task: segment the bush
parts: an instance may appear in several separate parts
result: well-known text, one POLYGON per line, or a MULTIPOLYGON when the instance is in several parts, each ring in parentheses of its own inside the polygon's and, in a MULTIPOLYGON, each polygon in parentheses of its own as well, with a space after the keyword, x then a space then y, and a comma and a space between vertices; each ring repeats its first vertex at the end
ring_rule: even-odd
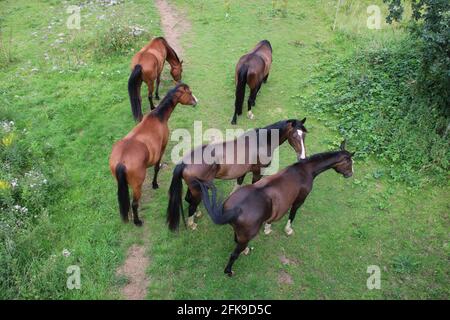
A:
POLYGON ((321 87, 317 96, 306 101, 307 106, 317 114, 326 113, 334 115, 332 123, 357 151, 359 156, 374 155, 389 166, 391 178, 413 185, 417 185, 426 180, 445 182, 450 158, 450 145, 446 136, 440 134, 440 129, 447 125, 447 120, 442 114, 437 106, 430 105, 428 98, 416 94, 416 83, 420 62, 417 56, 416 42, 407 39, 396 43, 390 43, 384 47, 366 49, 349 58, 331 63, 325 67, 326 72, 317 79, 321 87))
MULTIPOLYGON (((417 75, 418 89, 428 98, 431 105, 437 105, 446 117, 450 117, 450 11, 450 1, 446 0, 412 0, 412 19, 409 28, 410 34, 415 38, 419 40, 417 44, 421 65, 421 71, 417 75)), ((388 23, 401 20, 404 12, 402 0, 384 0, 389 6, 389 14, 386 19, 388 23)), ((448 130, 445 126, 442 130, 448 130)))
POLYGON ((104 55, 115 54, 126 54, 135 46, 138 41, 150 41, 150 36, 148 32, 138 26, 131 26, 125 25, 121 23, 113 23, 111 27, 104 33, 98 34, 95 47, 96 47, 96 55, 99 57, 103 57, 104 55))
POLYGON ((55 199, 55 192, 57 185, 51 169, 46 167, 45 154, 36 153, 27 138, 27 131, 18 129, 13 121, 0 121, 0 262, 0 290, 4 293, 11 288, 11 283, 6 282, 14 281, 16 249, 17 243, 20 236, 29 232, 41 217, 47 214, 48 205, 55 199))

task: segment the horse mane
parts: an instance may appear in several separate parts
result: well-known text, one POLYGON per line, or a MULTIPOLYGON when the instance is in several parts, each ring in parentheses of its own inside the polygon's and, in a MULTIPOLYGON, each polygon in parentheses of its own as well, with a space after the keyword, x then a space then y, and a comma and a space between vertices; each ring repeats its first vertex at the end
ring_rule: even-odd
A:
POLYGON ((256 129, 256 130, 263 129, 269 130, 273 129, 277 130, 276 129, 280 130, 284 129, 287 125, 287 123, 296 120, 294 119, 285 119, 287 120, 282 120, 275 123, 269 125, 265 127, 256 129))
POLYGON ((180 62, 180 60, 177 54, 173 48, 168 44, 167 40, 163 37, 158 37, 154 39, 156 39, 161 41, 164 45, 169 54, 170 55, 176 59, 179 64, 180 62))
POLYGON ((272 47, 270 42, 267 40, 263 40, 258 43, 261 45, 261 46, 265 44, 266 45, 270 48, 271 52, 272 51, 272 47))
POLYGON ((279 130, 280 134, 279 133, 279 138, 281 138, 282 134, 286 128, 287 127, 287 123, 294 120, 295 119, 289 119, 285 120, 282 120, 264 127, 260 128, 252 129, 256 132, 258 141, 259 144, 259 136, 258 132, 263 129, 268 131, 268 141, 270 144, 272 136, 271 135, 272 130, 279 130))
POLYGON ((177 84, 174 88, 170 89, 166 95, 161 101, 157 107, 150 114, 149 112, 149 116, 152 115, 157 117, 158 119, 162 121, 164 117, 165 112, 168 107, 172 106, 173 100, 173 98, 179 87, 184 86, 186 85, 182 83, 179 84, 177 84))
POLYGON ((337 156, 342 153, 349 154, 351 154, 346 150, 341 150, 337 151, 331 151, 320 153, 315 154, 304 159, 297 161, 297 164, 302 163, 314 161, 321 161, 332 157, 337 156))

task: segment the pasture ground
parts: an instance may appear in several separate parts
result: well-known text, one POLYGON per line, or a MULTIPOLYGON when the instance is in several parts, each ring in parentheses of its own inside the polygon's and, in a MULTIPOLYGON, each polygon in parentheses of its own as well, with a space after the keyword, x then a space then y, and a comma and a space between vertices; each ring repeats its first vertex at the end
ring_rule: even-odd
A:
MULTIPOLYGON (((81 9, 81 31, 66 29, 66 4, 50 0, 37 2, 5 0, 0 3, 2 39, 12 30, 13 62, 3 66, 0 76, 0 119, 14 119, 18 127, 28 129, 28 137, 38 149, 48 143, 56 151, 50 163, 64 183, 57 200, 31 231, 23 234, 17 241, 14 259, 14 276, 8 289, 0 294, 4 298, 59 298, 76 299, 123 298, 121 291, 128 281, 125 276, 118 276, 116 271, 124 262, 128 248, 135 244, 144 245, 150 262, 146 271, 149 281, 147 299, 380 299, 449 298, 448 188, 430 185, 418 190, 373 174, 382 167, 376 159, 356 161, 354 178, 345 179, 330 170, 317 178, 312 193, 299 212, 293 227, 296 232, 289 238, 283 232, 286 218, 273 226, 274 232, 269 236, 259 235, 251 244, 254 249, 249 257, 239 257, 234 267, 235 278, 223 276, 223 269, 234 246, 231 229, 227 226, 215 226, 206 215, 199 220, 198 231, 181 230, 179 234, 170 234, 165 224, 167 196, 173 165, 169 160, 173 141, 167 149, 165 158, 170 167, 160 172, 159 190, 146 189, 141 211, 146 227, 141 229, 120 223, 116 199, 116 185, 109 172, 108 159, 112 144, 126 134, 133 126, 126 88, 132 50, 99 54, 100 41, 114 24, 144 27, 153 37, 161 34, 158 12, 151 1, 133 0, 110 6, 87 2, 81 9), (67 290, 66 285, 66 268, 74 264, 81 266, 82 290, 67 290), (381 290, 368 290, 366 284, 370 264, 381 267, 381 290), (61 254, 64 248, 70 251, 70 257, 61 254)), ((170 118, 170 127, 192 129, 194 120, 203 120, 203 128, 229 128, 234 98, 234 67, 238 58, 261 39, 269 39, 274 49, 273 67, 269 79, 257 98, 253 122, 241 116, 238 123, 243 128, 263 126, 281 119, 307 117, 307 153, 312 154, 333 149, 342 138, 324 119, 317 119, 312 111, 297 103, 294 97, 301 92, 314 100, 316 84, 311 79, 321 71, 317 66, 322 61, 351 55, 366 45, 380 46, 402 36, 402 30, 385 25, 378 32, 366 28, 366 6, 375 1, 350 1, 338 14, 336 30, 332 30, 335 14, 335 1, 288 1, 287 12, 282 11, 281 1, 248 1, 243 2, 177 0, 172 2, 190 23, 190 29, 181 39, 185 64, 183 79, 201 101, 196 109, 179 106, 170 118)), ((280 148, 280 168, 295 162, 295 155, 287 144, 280 148)), ((225 194, 231 191, 234 182, 219 181, 215 184, 225 194)), ((172 84, 166 69, 160 93, 162 97, 172 84)), ((131 47, 138 49, 146 42, 140 37, 131 47)))

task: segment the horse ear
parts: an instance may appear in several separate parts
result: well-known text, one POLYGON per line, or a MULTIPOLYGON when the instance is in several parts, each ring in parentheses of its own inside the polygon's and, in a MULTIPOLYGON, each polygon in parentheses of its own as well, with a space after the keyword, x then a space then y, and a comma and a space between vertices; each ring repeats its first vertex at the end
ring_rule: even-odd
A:
POLYGON ((183 64, 184 60, 181 60, 180 64, 183 64))
POLYGON ((297 127, 297 120, 291 120, 288 122, 292 124, 291 125, 293 128, 297 127))
POLYGON ((306 121, 306 117, 300 121, 303 125, 306 121))
POLYGON ((346 140, 342 141, 342 142, 340 146, 340 150, 343 150, 341 151, 345 150, 346 144, 346 140))
POLYGON ((352 158, 356 153, 357 152, 352 152, 351 155, 352 158))

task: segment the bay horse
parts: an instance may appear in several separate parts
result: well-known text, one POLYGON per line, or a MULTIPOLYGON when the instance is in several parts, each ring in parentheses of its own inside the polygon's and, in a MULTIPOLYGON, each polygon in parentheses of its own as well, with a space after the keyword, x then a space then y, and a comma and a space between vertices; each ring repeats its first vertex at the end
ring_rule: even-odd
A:
POLYGON ((143 81, 147 84, 148 90, 148 97, 150 104, 150 110, 154 109, 153 99, 154 83, 156 78, 156 87, 155 98, 159 101, 159 92, 160 78, 166 59, 172 68, 170 72, 175 82, 180 82, 183 70, 182 67, 183 61, 180 61, 176 53, 163 37, 158 37, 153 40, 132 57, 131 68, 132 71, 128 83, 128 89, 133 116, 136 121, 141 121, 143 116, 141 106, 141 100, 140 89, 143 81))
POLYGON ((215 179, 237 179, 236 189, 242 184, 247 173, 252 172, 253 176, 252 183, 258 181, 261 177, 261 169, 270 165, 274 150, 287 140, 297 154, 297 159, 306 158, 305 138, 307 130, 304 125, 306 118, 302 120, 291 119, 280 121, 265 127, 251 130, 232 140, 200 146, 184 156, 182 161, 174 168, 172 180, 169 190, 169 202, 167 212, 167 222, 170 230, 175 231, 179 228, 180 215, 184 216, 182 200, 182 178, 188 187, 185 199, 189 204, 189 210, 188 227, 195 230, 197 226, 193 217, 200 217, 201 213, 197 209, 201 201, 201 192, 194 180, 211 181, 215 179), (202 155, 205 149, 214 150, 216 158, 223 154, 223 159, 209 164, 202 155), (251 135, 257 136, 256 147, 247 142, 251 135), (260 154, 267 151, 267 163, 261 163, 260 154), (242 162, 237 159, 243 155, 247 157, 242 162), (267 133, 266 139, 261 138, 263 131, 267 133), (201 155, 200 159, 195 158, 199 151, 201 155), (227 158, 227 151, 233 154, 227 158))
POLYGON ((249 254, 248 244, 258 233, 264 223, 270 224, 281 219, 290 208, 289 219, 285 229, 288 234, 293 234, 291 225, 299 208, 303 203, 312 189, 314 179, 321 173, 332 168, 346 178, 351 177, 353 173, 353 162, 352 158, 354 154, 345 150, 345 142, 342 142, 340 151, 320 153, 299 161, 275 174, 265 177, 254 184, 245 186, 233 193, 222 203, 216 200, 217 196, 214 184, 196 180, 202 192, 202 197, 206 210, 215 224, 230 224, 234 230, 236 246, 224 271, 229 276, 233 276, 232 265, 241 253, 249 254), (208 188, 213 189, 210 200, 208 188))
POLYGON ((232 119, 231 124, 235 125, 237 122, 237 116, 242 114, 242 110, 245 94, 246 85, 247 83, 250 89, 250 94, 248 100, 248 118, 253 120, 254 116, 251 110, 252 106, 255 106, 256 96, 260 89, 263 82, 266 83, 268 78, 272 62, 272 46, 268 40, 262 40, 251 51, 240 58, 236 66, 235 75, 236 90, 235 95, 235 111, 232 119))
POLYGON ((187 84, 179 84, 168 92, 156 109, 146 115, 142 121, 129 133, 125 137, 114 144, 109 160, 109 164, 112 175, 116 178, 118 185, 118 191, 117 193, 121 217, 124 222, 128 222, 128 217, 130 206, 130 201, 128 185, 132 187, 133 194, 132 208, 134 225, 142 226, 142 222, 138 216, 138 209, 142 186, 145 180, 147 168, 154 165, 154 175, 152 185, 153 189, 158 189, 157 177, 160 167, 160 163, 166 147, 169 137, 168 120, 174 109, 177 104, 196 106, 197 100, 187 84))

